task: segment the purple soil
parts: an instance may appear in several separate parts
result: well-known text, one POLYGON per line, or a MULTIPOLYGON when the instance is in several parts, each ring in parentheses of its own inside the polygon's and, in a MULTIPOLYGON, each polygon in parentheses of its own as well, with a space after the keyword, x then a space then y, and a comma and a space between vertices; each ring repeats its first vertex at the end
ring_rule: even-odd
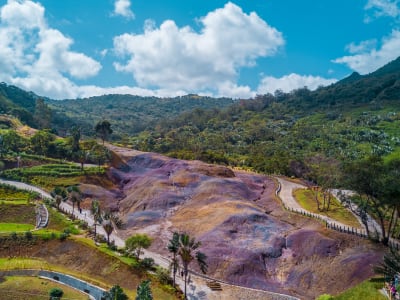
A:
MULTIPOLYGON (((226 167, 207 164, 197 161, 185 161, 169 158, 153 153, 145 153, 127 149, 113 147, 114 155, 119 156, 118 165, 110 169, 109 175, 119 184, 121 191, 125 196, 120 200, 118 206, 127 224, 126 230, 120 232, 126 237, 136 232, 146 232, 154 238, 152 249, 168 256, 166 246, 173 231, 184 231, 202 242, 202 250, 208 257, 209 275, 241 285, 297 295, 304 299, 312 299, 319 294, 328 293, 335 294, 373 275, 372 265, 378 263, 382 252, 379 247, 358 238, 326 230, 316 221, 289 213, 283 209, 274 195, 276 183, 268 177, 242 171, 234 171, 226 167)), ((107 205, 113 206, 118 197, 112 192, 107 205)))

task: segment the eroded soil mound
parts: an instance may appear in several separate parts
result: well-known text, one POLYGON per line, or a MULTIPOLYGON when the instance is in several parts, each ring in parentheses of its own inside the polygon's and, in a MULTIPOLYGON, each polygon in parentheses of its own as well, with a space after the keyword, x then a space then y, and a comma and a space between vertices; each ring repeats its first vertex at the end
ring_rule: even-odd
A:
MULTIPOLYGON (((185 231, 202 242, 202 250, 208 257, 209 275, 237 284, 300 296, 303 299, 311 299, 322 293, 335 294, 373 275, 372 267, 379 260, 382 251, 379 247, 359 238, 338 233, 325 229, 323 225, 311 219, 302 217, 285 211, 275 196, 275 182, 269 177, 241 171, 234 171, 226 167, 207 164, 197 161, 185 161, 169 158, 153 153, 146 153, 110 146, 115 155, 119 157, 118 162, 110 171, 110 175, 119 185, 123 196, 117 205, 127 224, 127 229, 120 232, 126 237, 137 232, 147 233, 154 238, 152 250, 168 255, 166 247, 173 231, 185 231)), ((109 201, 116 201, 111 197, 109 201)))

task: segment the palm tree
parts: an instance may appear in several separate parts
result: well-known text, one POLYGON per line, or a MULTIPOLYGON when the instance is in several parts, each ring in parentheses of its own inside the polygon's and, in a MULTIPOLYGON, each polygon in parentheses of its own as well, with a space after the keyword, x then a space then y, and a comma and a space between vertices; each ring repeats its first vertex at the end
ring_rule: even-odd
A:
POLYGON ((169 239, 168 249, 173 255, 171 266, 173 273, 173 285, 175 288, 175 284, 176 274, 177 273, 179 266, 178 259, 179 245, 180 247, 179 241, 179 237, 180 237, 178 232, 174 232, 172 237, 170 241, 169 239))
POLYGON ((189 268, 190 263, 195 259, 196 259, 201 271, 205 274, 208 266, 206 262, 207 256, 203 253, 197 250, 201 245, 201 241, 195 241, 195 239, 190 237, 187 233, 181 233, 179 237, 179 249, 178 254, 181 259, 184 275, 184 281, 185 285, 184 290, 185 299, 187 299, 187 283, 189 268))
POLYGON ((94 220, 94 236, 96 240, 96 233, 97 235, 96 229, 96 225, 101 223, 102 222, 102 218, 100 205, 98 200, 94 199, 96 200, 92 200, 91 204, 91 208, 90 210, 94 220))
POLYGON ((114 229, 114 227, 110 219, 105 219, 102 223, 103 228, 107 235, 107 245, 111 245, 110 244, 109 238, 114 229))
POLYGON ((392 248, 390 248, 390 253, 385 254, 383 258, 383 262, 381 262, 378 266, 374 267, 374 269, 375 273, 383 275, 389 280, 392 280, 400 271, 400 253, 392 248))
POLYGON ((56 186, 51 193, 51 195, 55 200, 57 205, 57 209, 59 209, 61 202, 66 200, 67 194, 66 190, 62 187, 56 186))
POLYGON ((82 200, 82 195, 80 190, 78 186, 71 186, 67 188, 68 195, 68 199, 72 202, 73 208, 72 212, 72 216, 74 216, 74 211, 75 203, 77 203, 79 209, 80 207, 80 203, 82 200))
POLYGON ((123 221, 121 220, 117 214, 109 211, 108 211, 104 213, 102 218, 103 218, 104 221, 102 223, 103 228, 105 231, 107 235, 107 244, 110 245, 109 238, 111 234, 114 230, 116 228, 121 229, 124 225, 123 221))

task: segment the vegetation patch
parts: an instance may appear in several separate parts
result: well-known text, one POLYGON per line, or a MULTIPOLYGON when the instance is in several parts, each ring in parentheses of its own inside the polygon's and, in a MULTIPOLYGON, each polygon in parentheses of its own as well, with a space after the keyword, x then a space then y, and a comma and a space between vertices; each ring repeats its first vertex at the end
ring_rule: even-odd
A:
POLYGON ((28 231, 34 229, 34 226, 30 224, 25 224, 7 223, 0 223, 0 233, 7 232, 19 232, 28 231))
MULTIPOLYGON (((339 201, 336 198, 332 197, 331 204, 329 210, 320 211, 317 207, 315 196, 314 192, 308 189, 298 189, 294 192, 294 196, 300 205, 302 207, 310 212, 327 216, 341 223, 357 228, 361 228, 360 224, 353 214, 347 209, 341 205, 339 201)), ((322 204, 323 198, 321 193, 318 193, 318 200, 322 204)))
POLYGON ((2 223, 13 223, 32 224, 36 224, 35 208, 33 204, 25 205, 7 204, 0 202, 0 214, 2 223))
POLYGON ((350 289, 339 295, 333 297, 332 300, 357 300, 361 299, 366 300, 386 300, 387 298, 378 291, 383 288, 384 284, 384 278, 371 278, 373 279, 367 280, 356 286, 350 289))

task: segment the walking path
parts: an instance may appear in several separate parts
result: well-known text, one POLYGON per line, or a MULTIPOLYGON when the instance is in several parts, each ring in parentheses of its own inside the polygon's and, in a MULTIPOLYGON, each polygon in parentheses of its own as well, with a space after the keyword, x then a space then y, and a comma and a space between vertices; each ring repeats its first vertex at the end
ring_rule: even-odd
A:
MULTIPOLYGON (((279 183, 277 194, 280 198, 284 206, 289 210, 295 211, 295 212, 308 215, 326 222, 327 226, 336 230, 339 230, 347 233, 360 235, 368 238, 367 232, 363 223, 361 219, 358 215, 354 213, 358 209, 357 205, 351 202, 350 203, 349 211, 353 213, 353 214, 361 225, 363 229, 359 230, 328 217, 320 214, 311 213, 300 206, 296 199, 293 196, 294 190, 301 188, 308 188, 304 185, 300 184, 276 176, 275 178, 279 183)), ((372 217, 367 214, 367 222, 369 230, 372 234, 376 233, 380 237, 382 236, 382 232, 380 226, 372 217)), ((354 192, 347 190, 342 190, 332 189, 331 191, 334 196, 338 199, 340 198, 340 195, 351 196, 354 192)), ((391 238, 390 241, 398 246, 399 246, 399 242, 396 240, 391 238)))
MULTIPOLYGON (((286 208, 300 212, 307 213, 311 213, 308 211, 301 207, 297 201, 293 196, 293 191, 300 188, 302 189, 307 188, 306 186, 284 179, 280 177, 275 177, 278 181, 280 185, 280 190, 278 194, 283 203, 286 208)), ((318 214, 313 213, 313 215, 324 221, 336 226, 345 228, 350 226, 344 224, 324 215, 318 214)))
MULTIPOLYGON (((187 300, 223 300, 227 299, 232 300, 236 299, 271 300, 300 300, 297 298, 292 296, 256 289, 249 288, 232 284, 200 274, 189 269, 191 281, 188 285, 187 292, 187 300), (206 284, 210 281, 220 282, 223 288, 222 291, 212 291, 206 284)), ((0 179, 0 183, 11 185, 21 189, 38 192, 43 198, 52 198, 50 194, 37 187, 19 182, 0 179)), ((164 268, 169 269, 170 259, 157 253, 146 250, 143 250, 144 254, 144 257, 152 258, 156 264, 164 268)), ((73 215, 77 218, 86 222, 90 226, 94 225, 93 217, 90 211, 82 209, 80 213, 76 208, 73 215)), ((117 232, 115 230, 110 236, 110 240, 114 242, 117 247, 125 247, 125 241, 119 237, 117 232)), ((60 205, 60 209, 72 215, 72 206, 66 202, 62 202, 60 205)), ((180 289, 184 291, 184 281, 180 276, 176 276, 176 282, 180 289)), ((97 226, 97 233, 106 237, 106 234, 102 226, 97 226)))

